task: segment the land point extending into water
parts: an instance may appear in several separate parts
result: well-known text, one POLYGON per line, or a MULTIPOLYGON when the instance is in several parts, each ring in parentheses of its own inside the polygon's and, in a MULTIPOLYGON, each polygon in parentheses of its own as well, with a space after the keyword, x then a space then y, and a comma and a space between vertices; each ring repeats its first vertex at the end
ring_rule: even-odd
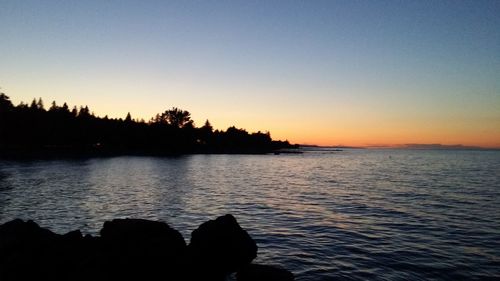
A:
POLYGON ((214 129, 208 120, 200 127, 196 127, 191 117, 190 112, 174 107, 162 113, 157 114, 148 121, 133 119, 129 112, 125 118, 96 117, 87 106, 74 107, 70 109, 66 103, 60 106, 54 101, 47 110, 42 99, 35 99, 29 104, 21 102, 18 106, 14 106, 7 95, 0 93, 0 157, 100 156, 117 155, 172 155, 202 153, 232 153, 252 154, 271 153, 276 151, 297 148, 297 145, 292 145, 287 141, 273 140, 269 132, 259 132, 250 133, 243 129, 232 126, 223 131, 214 129))

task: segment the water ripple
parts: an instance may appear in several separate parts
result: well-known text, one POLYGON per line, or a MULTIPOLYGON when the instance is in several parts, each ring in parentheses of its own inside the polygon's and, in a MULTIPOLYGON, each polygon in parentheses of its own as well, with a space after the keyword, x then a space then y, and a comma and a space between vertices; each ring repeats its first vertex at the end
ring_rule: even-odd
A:
POLYGON ((259 245, 258 262, 281 265, 293 271, 300 280, 500 280, 500 153, 493 151, 414 151, 392 150, 346 150, 333 153, 314 152, 297 155, 200 155, 171 158, 139 157, 123 157, 66 161, 0 162, 0 223, 15 218, 33 219, 60 233, 79 228, 88 233, 97 233, 105 220, 120 217, 135 217, 165 221, 181 231, 186 239, 200 223, 226 213, 233 213, 259 245))

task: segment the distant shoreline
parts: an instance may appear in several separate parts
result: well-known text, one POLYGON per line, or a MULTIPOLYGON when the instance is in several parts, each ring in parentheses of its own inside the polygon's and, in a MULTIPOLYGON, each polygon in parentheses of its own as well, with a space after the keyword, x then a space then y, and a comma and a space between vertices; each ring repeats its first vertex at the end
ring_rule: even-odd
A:
POLYGON ((384 146, 332 146, 310 145, 300 145, 299 144, 300 148, 313 149, 383 149, 406 150, 482 150, 487 151, 491 150, 495 151, 496 150, 500 150, 500 148, 490 147, 469 146, 459 145, 452 145, 430 144, 422 144, 408 145, 404 145, 384 146))
POLYGON ((241 149, 198 150, 191 151, 147 150, 130 150, 108 149, 109 150, 87 148, 69 149, 57 149, 52 148, 48 149, 5 149, 0 148, 0 159, 7 160, 18 160, 73 159, 100 158, 129 156, 144 157, 178 157, 190 155, 262 155, 301 154, 309 152, 341 152, 347 150, 377 150, 438 151, 500 151, 500 149, 492 148, 469 147, 465 148, 461 147, 434 148, 394 147, 348 147, 320 146, 308 145, 304 146, 296 145, 292 145, 289 147, 269 150, 241 149))
POLYGON ((48 158, 71 157, 88 157, 130 155, 169 156, 188 154, 261 154, 270 153, 283 149, 298 148, 287 141, 273 140, 269 131, 249 132, 242 128, 229 127, 225 130, 214 129, 208 119, 202 126, 196 127, 190 112, 174 107, 156 115, 148 121, 133 119, 129 113, 125 119, 117 119, 95 116, 87 106, 71 109, 65 102, 61 107, 54 101, 47 110, 43 101, 34 99, 30 105, 24 103, 14 106, 6 94, 0 93, 0 158, 48 158))
POLYGON ((282 148, 269 150, 247 149, 236 149, 232 148, 216 150, 173 151, 165 150, 130 150, 110 149, 106 150, 102 149, 83 148, 73 149, 16 149, 0 149, 0 159, 49 159, 72 158, 102 158, 109 157, 132 156, 165 157, 175 157, 187 155, 256 155, 277 154, 302 153, 298 147, 290 147, 286 148, 282 148))

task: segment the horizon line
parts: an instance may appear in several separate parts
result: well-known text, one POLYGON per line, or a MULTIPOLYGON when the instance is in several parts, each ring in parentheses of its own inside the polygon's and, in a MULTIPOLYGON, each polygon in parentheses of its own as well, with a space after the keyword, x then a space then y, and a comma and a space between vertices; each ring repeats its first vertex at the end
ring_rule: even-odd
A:
POLYGON ((310 147, 325 148, 364 149, 400 149, 431 150, 495 150, 500 150, 500 146, 477 146, 473 145, 453 144, 429 143, 410 143, 408 144, 395 144, 359 145, 328 145, 306 144, 296 144, 302 147, 310 147))

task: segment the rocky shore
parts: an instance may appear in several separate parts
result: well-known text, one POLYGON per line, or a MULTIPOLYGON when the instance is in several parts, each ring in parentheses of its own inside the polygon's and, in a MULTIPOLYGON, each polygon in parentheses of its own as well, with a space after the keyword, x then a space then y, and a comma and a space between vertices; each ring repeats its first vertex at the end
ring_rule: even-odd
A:
POLYGON ((190 243, 186 243, 180 232, 163 222, 135 219, 117 219, 105 222, 99 236, 83 235, 78 229, 61 235, 41 227, 32 221, 13 220, 0 226, 0 280, 8 281, 15 280, 79 280, 83 281, 94 280, 173 280, 185 281, 204 280, 222 281, 235 271, 237 281, 295 280, 293 274, 282 268, 251 263, 257 255, 257 244, 240 225, 232 215, 226 215, 204 223, 192 232, 190 243))

